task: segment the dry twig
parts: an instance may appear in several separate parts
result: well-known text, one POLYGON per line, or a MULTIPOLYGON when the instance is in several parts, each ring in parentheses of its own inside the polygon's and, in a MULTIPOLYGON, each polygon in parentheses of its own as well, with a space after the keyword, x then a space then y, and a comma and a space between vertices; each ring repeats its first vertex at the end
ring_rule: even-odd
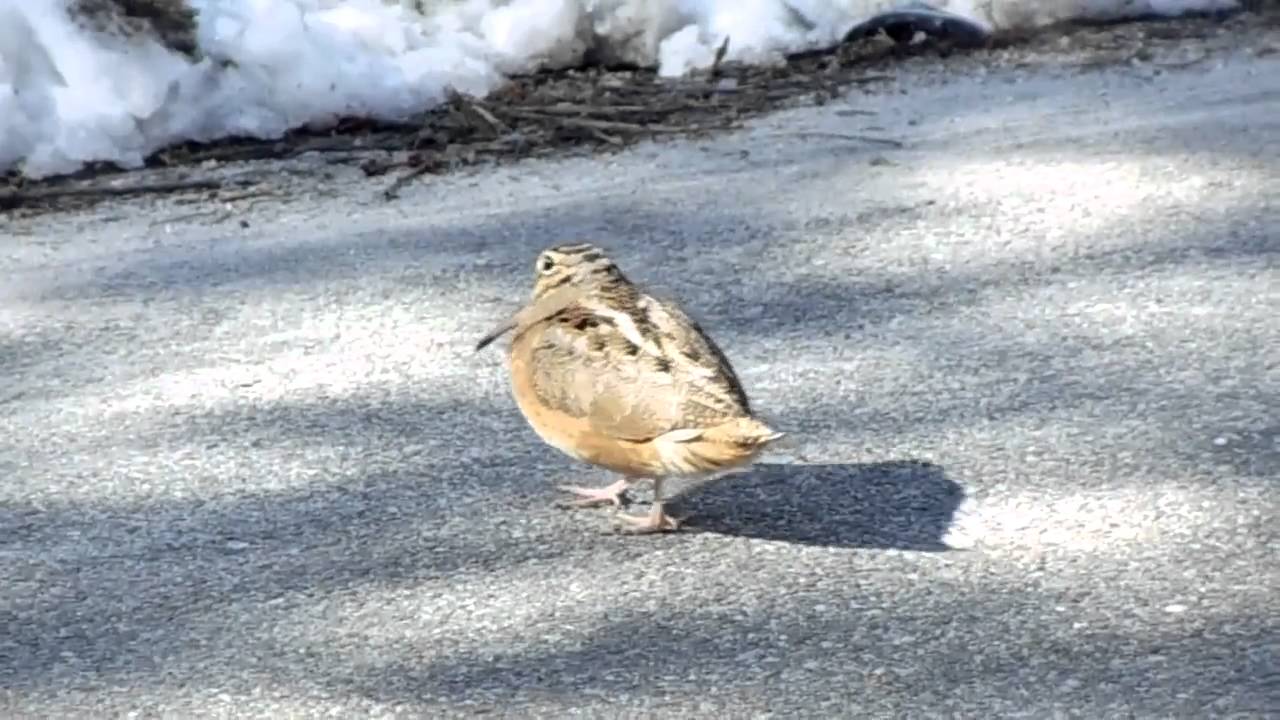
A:
POLYGON ((709 72, 710 76, 714 77, 718 77, 721 64, 727 53, 731 36, 727 35, 717 49, 711 66, 709 72))
POLYGON ((792 131, 781 131, 770 133, 766 137, 792 137, 829 139, 861 142, 897 148, 904 148, 904 143, 896 139, 871 136, 859 134, 842 133, 823 131, 815 131, 796 130, 792 131))
POLYGON ((401 190, 415 179, 436 169, 433 163, 423 161, 412 167, 406 172, 396 177, 390 185, 384 190, 383 195, 384 199, 388 201, 397 199, 401 190))
POLYGON ((0 191, 0 209, 10 209, 69 198, 100 198, 144 194, 162 194, 200 190, 216 190, 225 187, 226 182, 214 179, 189 179, 176 181, 156 182, 144 182, 129 184, 100 184, 65 187, 41 187, 0 191))

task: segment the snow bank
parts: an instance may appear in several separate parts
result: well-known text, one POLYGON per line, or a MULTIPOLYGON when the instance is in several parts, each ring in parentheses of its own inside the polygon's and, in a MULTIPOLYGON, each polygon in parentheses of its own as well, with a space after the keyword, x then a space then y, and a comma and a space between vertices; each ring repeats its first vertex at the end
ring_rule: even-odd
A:
MULTIPOLYGON (((195 52, 188 54, 162 30, 165 23, 127 18, 119 8, 125 0, 0 0, 0 171, 16 167, 32 178, 73 171, 90 161, 111 161, 125 167, 138 167, 147 155, 175 142, 237 136, 273 138, 299 126, 328 123, 345 114, 395 119, 437 104, 446 85, 479 95, 495 88, 506 74, 578 63, 586 56, 658 67, 664 75, 679 75, 708 65, 724 36, 731 36, 728 59, 754 63, 777 62, 787 53, 834 44, 854 25, 906 0, 312 0, 185 0, 196 13, 195 52)), ((932 5, 996 30, 1032 27, 1066 19, 1104 19, 1235 8, 1238 0, 940 0, 932 5)), ((184 0, 149 0, 132 6, 177 7, 184 0)))

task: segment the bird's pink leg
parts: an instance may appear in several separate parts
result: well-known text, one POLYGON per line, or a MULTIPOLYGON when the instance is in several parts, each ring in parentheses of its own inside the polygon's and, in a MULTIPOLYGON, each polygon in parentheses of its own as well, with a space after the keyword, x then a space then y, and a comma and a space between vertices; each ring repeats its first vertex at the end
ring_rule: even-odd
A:
POLYGON ((606 487, 600 488, 592 488, 576 486, 557 486, 562 490, 568 491, 580 497, 579 499, 565 502, 568 507, 589 507, 598 505, 609 504, 619 507, 623 505, 623 497, 632 482, 631 478, 624 478, 606 487))
POLYGON ((658 533, 677 530, 679 526, 679 520, 673 518, 665 513, 662 497, 662 482, 661 478, 654 478, 654 499, 649 514, 642 516, 636 516, 625 514, 617 514, 616 519, 624 523, 626 527, 618 528, 623 532, 631 534, 645 534, 658 533))

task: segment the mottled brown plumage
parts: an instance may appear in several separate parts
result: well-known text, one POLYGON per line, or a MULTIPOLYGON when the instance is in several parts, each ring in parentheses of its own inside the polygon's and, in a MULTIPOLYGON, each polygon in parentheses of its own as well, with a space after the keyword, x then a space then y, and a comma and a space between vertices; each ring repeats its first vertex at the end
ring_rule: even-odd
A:
POLYGON ((479 350, 510 329, 515 331, 509 354, 513 394, 525 418, 543 440, 573 457, 624 475, 624 479, 605 488, 565 488, 582 497, 575 504, 621 503, 621 495, 633 480, 650 477, 656 486, 653 510, 646 518, 625 517, 640 533, 674 529, 678 523, 663 512, 661 485, 665 477, 713 475, 749 465, 769 443, 783 436, 753 416, 749 401, 729 361, 703 330, 674 303, 657 300, 632 283, 599 247, 583 242, 547 248, 535 262, 535 285, 530 303, 478 343, 479 350))

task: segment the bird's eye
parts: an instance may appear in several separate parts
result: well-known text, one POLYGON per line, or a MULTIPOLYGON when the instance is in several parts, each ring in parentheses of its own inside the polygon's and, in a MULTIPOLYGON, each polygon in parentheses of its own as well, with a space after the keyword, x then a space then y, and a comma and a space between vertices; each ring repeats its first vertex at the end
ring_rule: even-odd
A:
POLYGON ((542 256, 538 261, 537 268, 540 273, 546 274, 552 271, 555 266, 554 260, 549 256, 542 256))

